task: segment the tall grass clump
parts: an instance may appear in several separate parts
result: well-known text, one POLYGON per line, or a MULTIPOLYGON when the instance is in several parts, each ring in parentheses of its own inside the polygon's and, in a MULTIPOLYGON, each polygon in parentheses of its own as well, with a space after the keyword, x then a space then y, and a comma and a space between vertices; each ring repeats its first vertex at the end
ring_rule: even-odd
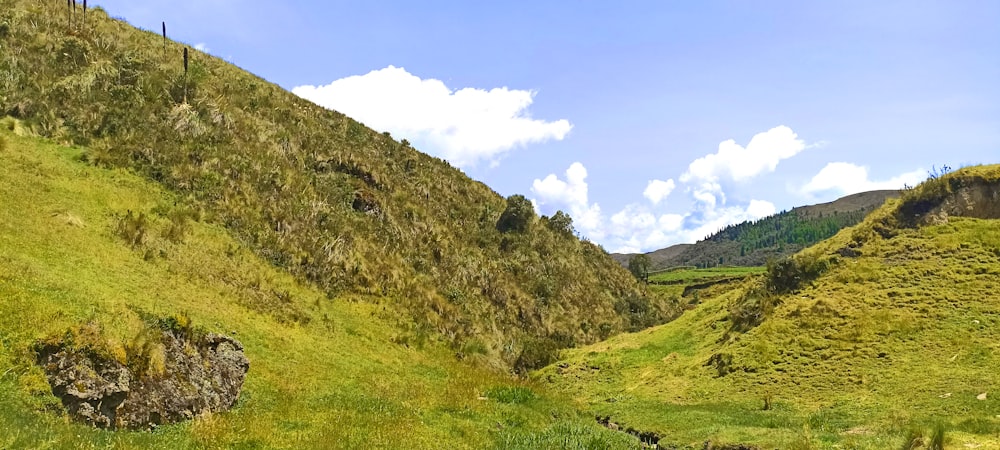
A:
POLYGON ((528 402, 536 398, 535 394, 530 388, 522 386, 498 386, 490 388, 486 392, 486 397, 502 403, 513 404, 519 404, 528 402))
POLYGON ((945 450, 946 430, 944 424, 937 424, 934 427, 930 436, 927 436, 924 430, 920 429, 913 429, 907 435, 900 450, 945 450))
POLYGON ((146 214, 141 212, 136 214, 129 210, 125 215, 118 218, 115 229, 115 233, 131 247, 136 248, 142 246, 145 242, 147 234, 151 226, 150 222, 146 214))

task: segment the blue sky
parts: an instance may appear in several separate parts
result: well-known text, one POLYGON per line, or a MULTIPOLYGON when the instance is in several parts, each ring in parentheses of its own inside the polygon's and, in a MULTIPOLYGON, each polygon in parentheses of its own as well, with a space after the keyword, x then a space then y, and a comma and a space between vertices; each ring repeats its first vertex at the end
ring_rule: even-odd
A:
POLYGON ((868 189, 901 187, 922 180, 933 166, 1000 163, 1000 1, 697 1, 564 2, 338 1, 106 0, 93 2, 139 27, 158 30, 164 20, 172 38, 198 46, 318 103, 344 112, 373 127, 408 139, 425 152, 441 156, 504 195, 521 193, 533 199, 541 213, 571 212, 578 232, 614 251, 647 251, 704 237, 724 225, 868 189))

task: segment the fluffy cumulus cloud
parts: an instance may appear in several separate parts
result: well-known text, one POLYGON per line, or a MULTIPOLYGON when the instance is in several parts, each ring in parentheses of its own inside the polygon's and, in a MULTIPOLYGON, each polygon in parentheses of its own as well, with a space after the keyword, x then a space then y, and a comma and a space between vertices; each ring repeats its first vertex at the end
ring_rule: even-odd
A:
POLYGON ((575 162, 565 171, 565 180, 561 179, 555 174, 550 174, 543 179, 535 179, 532 185, 531 192, 536 196, 533 200, 537 210, 547 210, 566 209, 574 220, 574 226, 582 233, 595 239, 599 239, 604 236, 602 227, 603 219, 599 204, 589 204, 587 179, 588 173, 583 164, 575 162))
POLYGON ((673 178, 666 181, 658 180, 653 180, 649 181, 647 186, 642 195, 655 205, 659 204, 664 199, 674 190, 676 186, 673 178))
POLYGON ((701 181, 706 182, 717 182, 721 179, 736 181, 745 181, 764 173, 774 172, 780 161, 793 157, 806 148, 806 144, 788 126, 779 126, 755 135, 744 148, 731 139, 720 143, 717 152, 697 159, 690 164, 688 170, 679 178, 683 182, 701 181))
POLYGON ((339 111, 381 131, 388 131, 397 137, 409 139, 420 149, 444 158, 461 167, 471 166, 483 161, 495 163, 509 150, 530 144, 564 139, 573 127, 567 120, 546 121, 532 118, 528 111, 535 97, 535 91, 509 89, 505 87, 487 90, 472 88, 453 90, 440 80, 419 78, 403 69, 391 66, 363 75, 343 78, 324 86, 302 86, 292 89, 295 94, 321 105, 339 111))
MULTIPOLYGON (((754 200, 744 206, 723 206, 716 202, 724 202, 726 197, 715 189, 719 186, 710 184, 688 192, 696 207, 686 214, 656 212, 646 205, 635 203, 629 205, 609 217, 603 215, 600 206, 589 201, 587 178, 588 174, 584 165, 576 161, 567 170, 562 178, 553 173, 541 179, 534 180, 531 191, 534 196, 533 203, 540 213, 551 214, 560 209, 568 212, 573 218, 576 229, 584 236, 608 246, 611 251, 625 253, 654 250, 678 243, 695 241, 704 238, 730 224, 762 218, 775 213, 775 206, 768 201, 754 200)), ((664 196, 669 195, 668 189, 657 190, 664 196)), ((643 194, 648 198, 646 194, 655 183, 651 183, 643 194)))
POLYGON ((211 49, 204 43, 198 43, 194 45, 195 49, 204 53, 209 53, 211 49))
POLYGON ((850 163, 842 162, 834 162, 828 164, 807 183, 802 187, 801 191, 806 194, 812 195, 831 192, 841 195, 847 195, 871 190, 890 189, 902 189, 905 185, 914 186, 926 178, 926 170, 917 170, 899 175, 886 180, 876 181, 870 179, 868 168, 850 163))
POLYGON ((609 225, 605 231, 606 237, 604 243, 609 246, 609 250, 618 253, 634 253, 651 251, 680 243, 688 243, 703 239, 728 225, 750 220, 755 220, 775 214, 776 208, 770 201, 752 200, 747 206, 726 206, 700 212, 691 212, 684 214, 661 214, 657 216, 640 205, 632 204, 612 216, 609 225))
POLYGON ((746 208, 745 213, 749 218, 761 218, 776 214, 776 208, 774 204, 767 201, 755 200, 751 200, 746 208))
POLYGON ((780 161, 792 157, 808 147, 790 128, 780 126, 754 136, 745 148, 732 141, 721 142, 718 152, 693 161, 676 183, 673 179, 649 181, 641 194, 649 202, 634 202, 608 217, 601 214, 600 206, 589 202, 586 178, 588 173, 582 163, 573 163, 562 178, 554 174, 535 180, 532 189, 538 211, 545 214, 553 214, 557 208, 569 211, 582 235, 601 243, 613 252, 626 253, 647 252, 680 243, 688 243, 703 239, 731 224, 760 219, 777 213, 775 205, 768 201, 755 199, 739 204, 729 204, 724 186, 728 183, 744 181, 756 176, 774 171, 780 161), (688 205, 685 213, 667 212, 665 199, 676 192, 683 192, 684 198, 669 203, 677 209, 677 203, 684 202, 688 205))

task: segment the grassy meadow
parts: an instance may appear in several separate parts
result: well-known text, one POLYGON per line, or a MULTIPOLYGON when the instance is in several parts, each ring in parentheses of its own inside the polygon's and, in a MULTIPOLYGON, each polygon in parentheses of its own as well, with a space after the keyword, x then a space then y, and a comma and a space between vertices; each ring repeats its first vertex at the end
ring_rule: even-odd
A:
POLYGON ((457 361, 454 352, 432 336, 423 341, 404 341, 397 325, 399 314, 392 306, 352 294, 332 297, 271 266, 220 227, 205 220, 182 199, 125 170, 96 168, 80 161, 82 150, 15 134, 26 130, 17 122, 7 118, 0 129, 0 381, 0 448, 363 448, 380 447, 433 448, 631 448, 638 443, 631 437, 605 429, 538 385, 522 382, 472 361, 457 361), (127 347, 143 328, 140 314, 189 317, 194 324, 215 332, 232 333, 245 345, 251 366, 239 404, 229 413, 201 416, 192 422, 162 427, 152 432, 107 432, 67 422, 40 369, 32 363, 31 346, 37 339, 61 334, 74 325, 93 324, 101 328, 110 349, 127 347), (123 233, 121 226, 130 213, 146 217, 142 239, 123 233))

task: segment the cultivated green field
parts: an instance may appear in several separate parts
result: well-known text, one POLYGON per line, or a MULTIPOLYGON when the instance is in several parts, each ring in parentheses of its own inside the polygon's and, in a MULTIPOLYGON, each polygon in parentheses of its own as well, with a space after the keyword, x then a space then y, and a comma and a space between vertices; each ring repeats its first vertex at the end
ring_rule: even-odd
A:
POLYGON ((649 279, 650 283, 667 284, 682 284, 702 282, 716 279, 739 278, 755 274, 760 274, 765 272, 765 267, 719 267, 702 269, 692 268, 681 268, 655 272, 650 274, 649 279))

